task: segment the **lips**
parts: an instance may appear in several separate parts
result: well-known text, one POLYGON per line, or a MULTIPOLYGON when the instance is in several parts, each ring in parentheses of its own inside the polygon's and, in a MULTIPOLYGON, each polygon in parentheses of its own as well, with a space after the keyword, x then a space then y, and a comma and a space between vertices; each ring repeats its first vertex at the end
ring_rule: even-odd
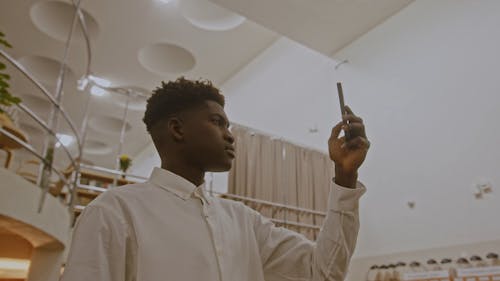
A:
POLYGON ((234 147, 227 147, 225 150, 228 155, 233 158, 235 158, 235 152, 234 147))

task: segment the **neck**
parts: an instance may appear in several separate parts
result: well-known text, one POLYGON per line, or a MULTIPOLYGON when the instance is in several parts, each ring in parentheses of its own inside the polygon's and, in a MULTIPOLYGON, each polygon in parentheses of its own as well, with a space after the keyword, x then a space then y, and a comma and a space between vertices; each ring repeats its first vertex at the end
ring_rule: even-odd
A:
POLYGON ((200 186, 204 181, 205 171, 195 168, 184 163, 175 163, 163 161, 162 162, 161 168, 167 170, 180 176, 184 178, 195 185, 196 186, 200 186))

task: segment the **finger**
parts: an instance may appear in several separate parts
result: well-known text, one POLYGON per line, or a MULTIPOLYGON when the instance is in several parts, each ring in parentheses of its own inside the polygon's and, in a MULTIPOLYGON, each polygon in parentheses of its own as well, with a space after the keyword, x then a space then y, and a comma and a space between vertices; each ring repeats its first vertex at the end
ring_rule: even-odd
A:
POLYGON ((332 138, 337 139, 339 136, 342 129, 343 124, 344 123, 340 122, 332 128, 331 137, 332 138))
POLYGON ((341 136, 343 137, 334 138, 330 138, 329 141, 330 142, 333 144, 338 146, 344 143, 345 143, 345 136, 341 136))
POLYGON ((354 123, 363 123, 363 122, 362 118, 359 117, 355 115, 349 114, 347 114, 343 116, 343 120, 346 121, 348 121, 354 123))
POLYGON ((370 142, 365 138, 361 137, 357 137, 353 139, 348 141, 346 144, 347 147, 352 149, 353 148, 363 148, 368 149, 370 146, 370 142))
POLYGON ((340 148, 344 149, 346 145, 346 137, 344 136, 338 139, 340 146, 340 148))
POLYGON ((342 147, 345 143, 345 136, 341 136, 343 137, 335 138, 330 138, 328 142, 328 143, 334 147, 342 147))
POLYGON ((345 105, 345 107, 344 107, 348 115, 355 115, 352 110, 349 106, 345 105))
POLYGON ((354 139, 355 137, 360 136, 366 138, 365 126, 361 123, 351 123, 347 125, 347 129, 346 130, 349 134, 350 138, 354 139))

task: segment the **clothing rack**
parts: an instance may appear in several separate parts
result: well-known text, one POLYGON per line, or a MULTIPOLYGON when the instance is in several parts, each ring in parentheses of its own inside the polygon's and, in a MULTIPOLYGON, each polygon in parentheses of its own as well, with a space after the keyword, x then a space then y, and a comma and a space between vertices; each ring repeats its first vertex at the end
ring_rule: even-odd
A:
POLYGON ((274 207, 281 209, 287 209, 285 210, 295 211, 299 213, 303 213, 308 214, 317 215, 325 217, 327 213, 314 210, 299 207, 282 204, 264 200, 246 197, 233 194, 224 193, 216 192, 212 192, 224 198, 226 198, 259 204, 274 207))
POLYGON ((80 163, 80 167, 83 168, 90 170, 96 171, 97 172, 101 172, 108 173, 114 175, 127 175, 125 176, 143 180, 147 180, 148 178, 143 176, 131 174, 129 173, 123 173, 122 171, 106 168, 97 166, 89 165, 82 163, 80 163))
POLYGON ((321 227, 316 225, 307 224, 296 222, 287 221, 278 219, 269 219, 273 222, 277 224, 292 226, 295 226, 301 228, 308 228, 313 229, 318 231, 321 230, 321 227))

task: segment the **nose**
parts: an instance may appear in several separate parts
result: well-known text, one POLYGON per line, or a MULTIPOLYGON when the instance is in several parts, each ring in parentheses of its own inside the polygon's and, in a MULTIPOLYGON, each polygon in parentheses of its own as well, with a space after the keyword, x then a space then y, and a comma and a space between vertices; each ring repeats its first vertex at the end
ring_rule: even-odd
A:
POLYGON ((234 137, 228 128, 227 130, 226 128, 225 136, 224 134, 224 139, 231 144, 234 144, 235 139, 234 138, 234 137))

